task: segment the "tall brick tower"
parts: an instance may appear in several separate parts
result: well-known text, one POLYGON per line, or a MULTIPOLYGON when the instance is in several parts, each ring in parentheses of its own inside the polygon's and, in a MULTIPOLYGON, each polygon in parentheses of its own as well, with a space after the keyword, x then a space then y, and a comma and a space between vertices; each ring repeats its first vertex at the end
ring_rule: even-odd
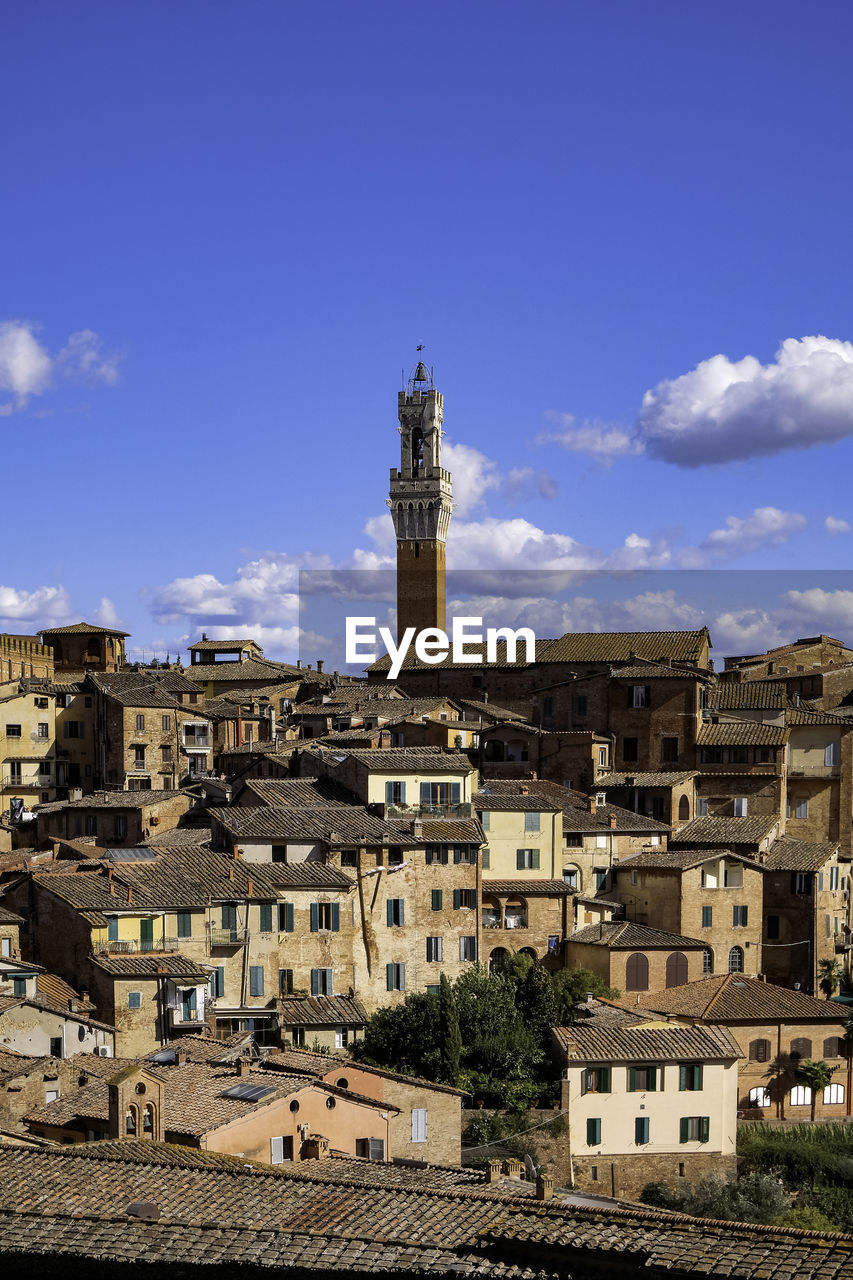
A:
POLYGON ((441 446, 444 397, 435 389, 432 370, 419 360, 398 398, 398 411, 401 452, 400 469, 391 468, 389 502, 397 539, 397 586, 398 638, 410 625, 419 630, 431 627, 445 629, 446 615, 446 563, 445 546, 452 508, 452 485, 450 472, 441 467, 441 446))

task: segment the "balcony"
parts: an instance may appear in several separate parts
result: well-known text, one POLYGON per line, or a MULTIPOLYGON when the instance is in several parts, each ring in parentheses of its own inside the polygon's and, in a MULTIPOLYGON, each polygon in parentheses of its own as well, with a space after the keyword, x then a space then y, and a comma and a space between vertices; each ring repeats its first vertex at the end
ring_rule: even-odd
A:
POLYGON ((177 952, 180 948, 180 940, 175 938, 161 938, 157 940, 125 939, 114 939, 96 943, 94 947, 95 954, 141 954, 163 952, 177 952))
POLYGON ((528 925, 527 912, 520 909, 510 909, 503 913, 497 910, 487 908, 482 911, 481 920, 482 928, 490 930, 499 929, 526 929, 528 925))
POLYGON ((452 804, 416 804, 410 805, 384 804, 384 815, 386 819, 399 819, 428 817, 433 818, 468 819, 472 818, 472 805, 468 802, 452 804))
POLYGON ((199 1009, 185 1009, 181 1004, 179 1006, 170 1008, 169 1013, 170 1026, 174 1030, 198 1029, 202 1019, 199 1009))
POLYGON ((243 946, 248 940, 248 930, 244 928, 218 928, 210 927, 209 932, 210 943, 211 947, 220 947, 243 946))

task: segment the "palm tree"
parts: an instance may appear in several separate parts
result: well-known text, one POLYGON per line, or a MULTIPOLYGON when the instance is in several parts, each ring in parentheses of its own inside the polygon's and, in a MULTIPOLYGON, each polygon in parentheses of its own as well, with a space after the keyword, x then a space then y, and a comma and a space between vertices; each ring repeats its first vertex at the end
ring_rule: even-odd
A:
POLYGON ((814 1122, 817 1096, 818 1091, 822 1091, 829 1085, 834 1069, 826 1062, 822 1060, 803 1059, 798 1065, 795 1072, 796 1077, 811 1089, 811 1121, 814 1122))
POLYGON ((819 962, 819 971, 820 975, 819 986, 828 1000, 832 998, 840 986, 843 970, 837 958, 824 959, 819 962))

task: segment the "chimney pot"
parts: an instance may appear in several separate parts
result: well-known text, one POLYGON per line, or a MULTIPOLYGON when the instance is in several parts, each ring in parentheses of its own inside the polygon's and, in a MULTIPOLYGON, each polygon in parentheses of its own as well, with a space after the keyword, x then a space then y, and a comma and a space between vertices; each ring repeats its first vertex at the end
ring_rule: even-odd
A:
POLYGON ((238 1077, 243 1078, 249 1075, 251 1070, 251 1062, 245 1058, 240 1058, 237 1062, 237 1073, 238 1077))
POLYGON ((553 1195, 554 1183, 552 1178, 544 1175, 538 1175, 536 1182, 535 1198, 540 1201, 550 1200, 553 1195))
POLYGON ((319 658, 316 663, 316 668, 318 673, 323 673, 324 660, 319 658))
POLYGON ((588 806, 590 814, 595 814, 597 809, 597 803, 595 795, 589 795, 588 806))

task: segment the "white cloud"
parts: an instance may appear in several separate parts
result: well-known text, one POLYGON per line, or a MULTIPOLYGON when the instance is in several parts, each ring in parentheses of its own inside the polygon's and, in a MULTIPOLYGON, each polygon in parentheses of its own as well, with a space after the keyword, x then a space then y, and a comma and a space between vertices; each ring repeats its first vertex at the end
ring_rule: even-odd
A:
POLYGON ((100 383, 112 385, 118 381, 118 368, 122 355, 117 352, 107 354, 103 352, 100 339, 94 331, 87 329, 71 334, 66 344, 58 354, 55 363, 57 369, 64 376, 91 386, 100 383))
POLYGON ((539 444, 555 443, 567 451, 588 454, 603 463, 611 463, 616 457, 641 453, 644 445, 625 428, 616 424, 609 424, 591 420, 578 425, 575 415, 548 410, 544 417, 555 424, 556 430, 542 433, 536 438, 539 444))
POLYGON ((442 449, 442 464, 452 472, 454 509, 457 516, 465 516, 483 504, 487 491, 500 489, 501 479, 496 463, 478 450, 468 445, 445 442, 442 449))
POLYGON ((103 596, 91 616, 91 621, 102 626, 114 629, 122 627, 122 621, 117 612, 113 602, 109 597, 103 596))
POLYGON ((787 512, 774 507, 755 508, 747 517, 727 516, 724 527, 712 531, 697 548, 688 548, 681 553, 680 560, 683 567, 700 567, 715 559, 735 557, 769 546, 782 545, 794 534, 805 528, 807 523, 806 517, 796 512, 787 512))
POLYGON ((65 346, 54 357, 35 337, 35 326, 25 321, 0 321, 0 391, 11 393, 13 399, 0 404, 0 416, 7 416, 17 410, 24 409, 32 396, 41 395, 59 379, 82 382, 89 386, 99 383, 114 384, 117 380, 120 355, 103 353, 98 335, 91 330, 82 330, 70 336, 65 346))
POLYGON ((853 434, 853 343, 817 336, 783 340, 772 363, 764 365, 751 354, 736 362, 719 353, 677 378, 663 380, 645 394, 636 424, 639 439, 652 456, 687 468, 767 455, 829 443, 853 434))
POLYGON ((824 527, 827 533, 833 536, 848 533, 853 531, 853 527, 847 520, 829 515, 824 522, 824 527))
POLYGON ((507 502, 514 502, 532 497, 552 499, 558 495, 558 483, 548 472, 536 470, 530 467, 511 469, 507 476, 502 489, 502 495, 507 502))
POLYGON ((0 630, 18 631, 22 624, 27 624, 31 631, 46 625, 54 625, 65 621, 71 616, 71 604, 64 587, 50 586, 41 586, 31 591, 17 589, 13 587, 0 585, 0 630))

